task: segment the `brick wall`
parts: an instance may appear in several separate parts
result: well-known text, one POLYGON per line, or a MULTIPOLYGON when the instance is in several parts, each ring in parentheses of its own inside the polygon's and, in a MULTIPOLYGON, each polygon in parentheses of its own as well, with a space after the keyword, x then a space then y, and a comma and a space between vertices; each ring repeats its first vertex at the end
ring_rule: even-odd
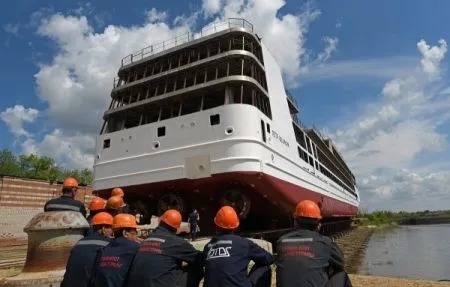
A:
MULTIPOLYGON (((60 196, 63 184, 53 183, 46 181, 26 179, 22 178, 8 177, 0 177, 0 240, 9 240, 13 238, 21 238, 26 237, 23 228, 33 216, 42 211, 44 205, 47 200, 60 196)), ((87 208, 92 197, 92 189, 90 186, 80 187, 75 198, 84 203, 87 208)))

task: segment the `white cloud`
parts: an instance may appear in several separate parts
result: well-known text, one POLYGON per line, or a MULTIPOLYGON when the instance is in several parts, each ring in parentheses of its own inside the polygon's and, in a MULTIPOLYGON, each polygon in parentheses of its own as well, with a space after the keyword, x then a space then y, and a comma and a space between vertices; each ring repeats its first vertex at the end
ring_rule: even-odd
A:
POLYGON ((385 80, 408 74, 416 67, 417 62, 417 58, 413 57, 409 57, 397 56, 399 57, 394 57, 374 59, 367 59, 349 60, 329 62, 325 65, 308 66, 308 70, 301 78, 302 83, 325 80, 348 79, 349 77, 353 81, 363 77, 385 80))
POLYGON ((215 14, 219 12, 221 7, 221 0, 204 0, 202 6, 203 11, 205 12, 205 16, 210 16, 215 14))
POLYGON ((9 129, 16 137, 25 136, 30 136, 29 132, 23 128, 24 123, 31 123, 35 121, 39 113, 39 111, 35 109, 31 108, 26 108, 21 105, 15 105, 14 107, 10 107, 3 111, 0 115, 1 119, 5 122, 9 129))
POLYGON ((301 72, 306 73, 312 65, 321 64, 328 59, 336 48, 338 42, 337 38, 326 37, 324 39, 326 46, 325 51, 319 54, 320 60, 317 58, 313 58, 305 48, 306 36, 308 32, 309 25, 319 17, 321 13, 318 9, 314 8, 312 2, 308 2, 304 5, 303 10, 300 14, 296 15, 288 13, 283 15, 278 11, 287 3, 282 0, 225 0, 221 1, 203 0, 203 8, 205 15, 212 15, 216 16, 215 21, 232 17, 243 18, 252 23, 255 31, 262 39, 263 42, 268 48, 276 59, 286 77, 286 84, 292 87, 298 86, 298 77, 301 72))
POLYGON ((147 20, 151 23, 158 22, 162 22, 166 20, 167 16, 167 12, 164 11, 162 12, 157 11, 155 8, 153 8, 146 12, 147 18, 147 20))
POLYGON ((339 40, 335 37, 333 38, 326 36, 328 37, 324 37, 323 40, 326 44, 326 46, 323 52, 318 55, 317 60, 322 63, 328 61, 334 51, 336 51, 339 40))
POLYGON ((9 23, 5 25, 4 24, 4 28, 5 32, 12 34, 16 36, 19 36, 19 31, 20 25, 18 24, 13 24, 9 23))
POLYGON ((30 153, 50 156, 54 158, 59 162, 68 167, 81 168, 91 167, 93 163, 94 159, 92 152, 93 147, 95 144, 94 138, 88 134, 75 133, 72 135, 66 135, 60 129, 56 129, 51 133, 45 135, 42 141, 38 142, 30 138, 22 143, 22 148, 25 154, 30 154, 30 153))
POLYGON ((444 57, 447 51, 447 44, 445 40, 441 39, 439 42, 439 46, 435 46, 431 47, 423 40, 422 40, 416 45, 423 56, 421 63, 423 71, 430 76, 438 76, 440 71, 440 63, 444 57))
POLYGON ((398 211, 403 210, 410 211, 430 209, 448 209, 448 203, 450 199, 450 193, 447 187, 450 185, 450 171, 446 170, 437 172, 416 172, 406 169, 396 171, 395 175, 389 174, 376 177, 367 177, 362 180, 365 190, 363 207, 370 210, 383 209, 389 208, 398 211))
MULTIPOLYGON (((357 114, 355 118, 346 124, 338 123, 342 126, 333 133, 332 137, 341 149, 349 163, 356 172, 363 198, 367 196, 368 202, 384 202, 384 208, 392 208, 398 204, 393 199, 412 201, 419 199, 426 199, 426 194, 446 194, 448 183, 444 175, 450 174, 450 169, 438 173, 421 169, 421 174, 414 171, 419 168, 416 161, 424 155, 433 154, 448 151, 449 146, 446 135, 439 130, 439 126, 449 121, 450 95, 442 92, 440 78, 443 71, 441 65, 447 51, 447 45, 444 40, 440 40, 437 45, 431 47, 422 39, 416 46, 422 57, 418 62, 417 67, 404 76, 391 79, 383 87, 378 100, 369 104, 357 114), (382 201, 388 198, 392 201, 382 201)), ((424 208, 410 204, 408 208, 424 208)), ((434 203, 429 202, 428 208, 432 208, 434 203)))

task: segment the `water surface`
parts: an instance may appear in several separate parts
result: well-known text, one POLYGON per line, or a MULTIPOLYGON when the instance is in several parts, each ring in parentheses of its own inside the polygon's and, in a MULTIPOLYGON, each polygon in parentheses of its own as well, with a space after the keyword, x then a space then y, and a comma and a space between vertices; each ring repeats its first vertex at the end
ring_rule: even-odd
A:
POLYGON ((442 224, 440 225, 429 225, 401 226, 397 228, 374 232, 369 242, 360 268, 358 273, 385 276, 395 276, 433 280, 450 279, 450 224, 442 224))

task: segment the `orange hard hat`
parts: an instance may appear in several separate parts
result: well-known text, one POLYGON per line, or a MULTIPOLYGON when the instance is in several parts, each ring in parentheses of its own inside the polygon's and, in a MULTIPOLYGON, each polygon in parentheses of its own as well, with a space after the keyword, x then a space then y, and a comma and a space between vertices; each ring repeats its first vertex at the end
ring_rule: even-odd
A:
POLYGON ((225 229, 234 229, 238 227, 240 223, 239 220, 238 216, 235 211, 231 206, 224 206, 219 209, 214 219, 214 223, 219 227, 225 229))
POLYGON ((168 209, 170 210, 166 210, 160 218, 161 221, 174 228, 177 229, 179 228, 181 224, 182 218, 181 214, 176 210, 174 209, 168 209))
POLYGON ((296 217, 301 217, 317 219, 321 219, 321 213, 320 209, 316 203, 310 200, 303 200, 297 204, 294 215, 296 217))
POLYGON ((78 188, 78 183, 76 179, 74 178, 70 177, 65 179, 63 184, 63 188, 78 188))
POLYGON ((115 216, 114 215, 113 224, 113 229, 118 230, 116 229, 129 228, 137 228, 137 225, 135 216, 128 214, 127 214, 122 213, 115 216))
POLYGON ((125 204, 122 197, 120 196, 112 196, 107 200, 106 207, 108 209, 118 209, 124 206, 125 204))
POLYGON ((117 187, 113 189, 111 193, 111 196, 119 196, 123 197, 124 195, 124 193, 122 189, 118 187, 117 187))
POLYGON ((104 200, 98 197, 94 197, 91 201, 89 206, 89 210, 92 211, 96 211, 100 210, 105 209, 105 204, 104 200))
POLYGON ((113 225, 113 218, 109 213, 105 212, 100 212, 93 217, 91 223, 93 225, 113 225))

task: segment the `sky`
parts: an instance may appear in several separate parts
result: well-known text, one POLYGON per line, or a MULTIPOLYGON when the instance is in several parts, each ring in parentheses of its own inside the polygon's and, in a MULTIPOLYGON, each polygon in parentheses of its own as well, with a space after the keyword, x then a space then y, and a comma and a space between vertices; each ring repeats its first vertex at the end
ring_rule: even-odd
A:
POLYGON ((253 24, 256 31, 281 66, 286 85, 301 107, 300 118, 307 126, 314 126, 334 141, 355 174, 361 195, 361 208, 365 211, 382 209, 403 210, 447 209, 450 201, 450 148, 448 136, 450 132, 450 88, 448 46, 450 35, 449 1, 409 1, 407 6, 403 1, 261 0, 131 1, 127 2, 112 0, 85 1, 53 0, 42 6, 41 1, 8 1, 0 12, 0 61, 4 67, 0 71, 0 148, 8 148, 19 154, 35 153, 54 157, 61 165, 78 168, 92 167, 95 138, 100 131, 102 114, 108 107, 114 77, 123 57, 145 46, 158 43, 184 33, 195 32, 208 23, 230 17, 245 18, 253 24))

